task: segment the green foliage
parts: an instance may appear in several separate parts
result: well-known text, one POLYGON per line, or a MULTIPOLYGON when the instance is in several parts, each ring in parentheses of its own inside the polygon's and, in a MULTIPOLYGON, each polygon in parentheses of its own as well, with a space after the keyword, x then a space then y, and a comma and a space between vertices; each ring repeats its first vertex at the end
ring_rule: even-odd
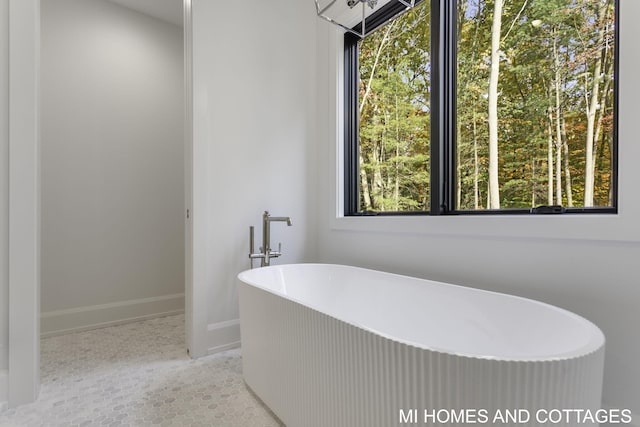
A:
POLYGON ((361 81, 360 95, 361 109, 360 152, 362 160, 361 167, 361 209, 385 211, 408 210, 426 210, 429 202, 429 155, 430 121, 429 113, 430 59, 429 2, 425 2, 365 39, 360 46, 360 61, 361 81))
MULTIPOLYGON (((551 202, 567 206, 570 195, 574 206, 583 206, 586 174, 587 109, 593 96, 599 101, 594 130, 594 206, 611 206, 613 139, 613 114, 614 6, 612 0, 505 0, 502 20, 501 55, 499 90, 499 172, 501 203, 502 208, 524 208, 551 202), (593 76, 598 62, 602 76, 593 76), (557 192, 558 176, 561 180, 560 201, 557 192)), ((430 22, 428 0, 360 42, 360 103, 361 209, 385 211, 429 209, 430 83, 430 22)), ((493 0, 458 0, 457 123, 458 209, 482 209, 488 198, 488 154, 487 96, 490 67, 493 0)))

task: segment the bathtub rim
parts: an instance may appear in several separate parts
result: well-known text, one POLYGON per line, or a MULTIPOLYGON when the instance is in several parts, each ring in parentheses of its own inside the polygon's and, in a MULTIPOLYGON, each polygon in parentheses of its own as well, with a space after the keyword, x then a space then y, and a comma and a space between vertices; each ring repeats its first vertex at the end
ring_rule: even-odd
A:
POLYGON ((441 354, 452 355, 459 357, 491 361, 536 363, 566 361, 586 357, 604 349, 606 342, 606 337, 600 328, 594 323, 584 317, 563 308, 537 300, 510 294, 428 279, 344 264, 320 263, 289 263, 244 270, 237 275, 237 279, 247 285, 257 288, 274 295, 288 300, 329 317, 389 340, 412 347, 441 354), (252 280, 245 278, 252 272, 261 270, 300 266, 333 267, 353 269, 381 274, 399 278, 424 280, 439 285, 456 287, 467 290, 487 293, 520 300, 529 303, 540 305, 575 319, 589 329, 590 339, 586 344, 571 351, 549 356, 527 357, 509 357, 473 354, 436 347, 396 337, 362 324, 341 318, 326 312, 313 305, 259 284, 252 280))

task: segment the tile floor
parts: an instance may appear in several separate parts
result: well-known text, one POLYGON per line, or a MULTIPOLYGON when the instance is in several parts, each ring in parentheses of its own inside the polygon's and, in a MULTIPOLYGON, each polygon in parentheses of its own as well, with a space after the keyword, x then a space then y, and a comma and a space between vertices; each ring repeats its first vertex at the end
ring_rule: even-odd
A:
POLYGON ((241 351, 237 349, 193 360, 185 356, 184 335, 184 316, 172 316, 44 339, 41 345, 41 392, 37 402, 0 413, 0 426, 22 427, 31 426, 173 426, 268 427, 280 425, 267 409, 256 399, 243 382, 241 370, 241 351))

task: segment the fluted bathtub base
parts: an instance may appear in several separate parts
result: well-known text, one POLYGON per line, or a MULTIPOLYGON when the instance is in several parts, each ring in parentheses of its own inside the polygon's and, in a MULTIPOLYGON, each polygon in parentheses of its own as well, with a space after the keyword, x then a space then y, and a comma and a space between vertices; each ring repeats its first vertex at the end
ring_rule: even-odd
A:
MULTIPOLYGON (((465 425, 452 422, 424 422, 424 411, 484 409, 490 418, 498 411, 521 409, 532 415, 530 421, 517 425, 540 426, 533 415, 540 409, 586 409, 594 411, 600 408, 604 354, 604 347, 583 356, 562 360, 536 361, 504 361, 461 356, 424 349, 405 344, 380 336, 259 288, 240 282, 241 327, 244 377, 248 385, 288 427, 302 426, 335 427, 421 425, 465 425), (416 410, 417 419, 415 423, 400 422, 401 409, 406 417, 410 410, 416 410)), ((560 426, 597 425, 573 422, 547 424, 560 426)), ((497 425, 490 421, 484 425, 497 425)))

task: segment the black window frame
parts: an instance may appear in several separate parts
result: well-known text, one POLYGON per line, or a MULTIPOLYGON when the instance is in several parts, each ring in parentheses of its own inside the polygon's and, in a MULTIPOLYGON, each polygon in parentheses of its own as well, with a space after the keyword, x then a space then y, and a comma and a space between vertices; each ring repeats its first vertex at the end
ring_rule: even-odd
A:
MULTIPOLYGON (((359 117, 358 113, 359 97, 359 54, 358 45, 362 38, 351 32, 345 32, 344 41, 344 216, 392 216, 483 215, 564 214, 618 214, 618 167, 619 149, 618 142, 620 62, 620 0, 614 0, 615 16, 614 40, 613 123, 613 155, 611 161, 613 194, 611 207, 580 207, 553 209, 507 208, 503 209, 461 210, 455 207, 456 158, 457 44, 456 29, 457 15, 456 0, 415 0, 416 6, 424 1, 430 1, 431 37, 431 83, 430 112, 431 118, 430 163, 430 211, 396 211, 374 212, 359 210, 359 117)), ((365 25, 369 34, 387 23, 402 12, 406 7, 396 1, 392 1, 366 19, 365 25)), ((357 33, 361 31, 361 23, 352 28, 357 33)))

